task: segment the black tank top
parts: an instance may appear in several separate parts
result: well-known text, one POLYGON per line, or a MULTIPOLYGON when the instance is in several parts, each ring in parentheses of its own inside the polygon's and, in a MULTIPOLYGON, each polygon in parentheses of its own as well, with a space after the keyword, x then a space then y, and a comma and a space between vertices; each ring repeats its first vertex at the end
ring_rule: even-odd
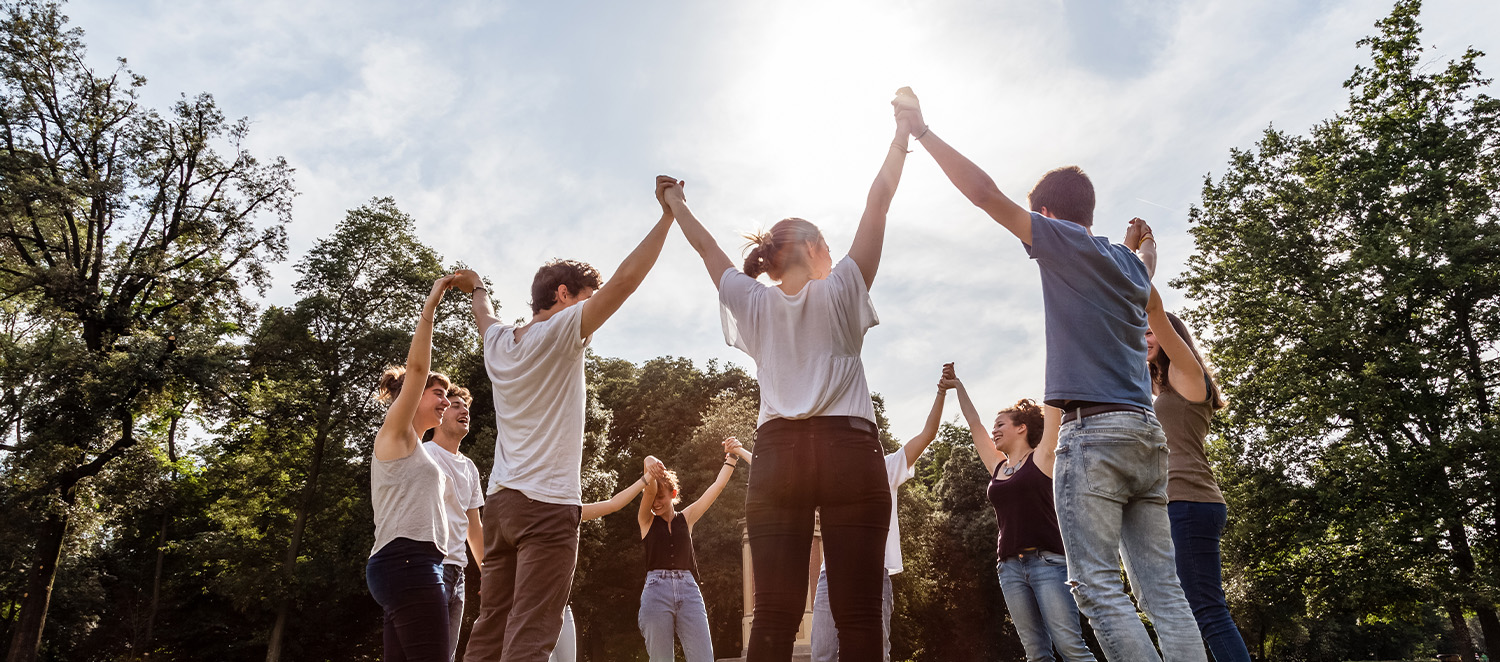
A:
POLYGON ((643 540, 645 548, 647 570, 686 570, 692 572, 696 581, 698 574, 698 570, 689 527, 684 514, 678 511, 673 518, 670 530, 665 519, 654 515, 647 534, 643 540))
POLYGON ((1036 548, 1060 554, 1065 552, 1059 529, 1053 495, 1053 481, 1042 472, 1029 455, 1017 471, 1005 481, 996 479, 1002 465, 998 464, 987 489, 987 496, 994 510, 998 525, 997 560, 1012 557, 1027 549, 1036 548))

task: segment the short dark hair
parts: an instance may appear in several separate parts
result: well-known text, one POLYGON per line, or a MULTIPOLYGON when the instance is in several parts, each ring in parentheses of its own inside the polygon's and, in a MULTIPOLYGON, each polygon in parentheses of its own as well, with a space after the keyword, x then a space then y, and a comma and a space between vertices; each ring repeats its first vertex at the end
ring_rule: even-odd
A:
POLYGON ((451 402, 455 400, 462 400, 466 407, 471 407, 473 400, 472 394, 467 388, 460 386, 450 386, 447 396, 451 402))
POLYGON ((566 285, 570 294, 577 296, 584 288, 598 289, 602 283, 601 277, 598 271, 587 263, 571 260, 553 259, 542 266, 535 275, 531 291, 531 307, 534 314, 552 307, 557 303, 556 289, 560 285, 566 285))
POLYGON ((1044 206, 1054 219, 1069 221, 1087 227, 1092 227, 1095 204, 1095 192, 1090 179, 1078 166, 1066 166, 1049 171, 1036 184, 1028 195, 1030 209, 1039 213, 1044 206))

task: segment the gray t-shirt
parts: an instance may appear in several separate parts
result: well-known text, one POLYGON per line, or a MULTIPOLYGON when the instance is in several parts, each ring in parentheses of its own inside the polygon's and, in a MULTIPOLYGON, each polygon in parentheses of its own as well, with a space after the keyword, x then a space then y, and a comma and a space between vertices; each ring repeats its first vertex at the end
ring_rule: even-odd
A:
POLYGON ((399 537, 434 543, 439 550, 444 550, 448 543, 447 526, 442 503, 451 487, 447 475, 419 443, 408 456, 393 460, 381 460, 372 456, 371 467, 371 493, 376 528, 371 557, 388 543, 399 537))
POLYGON ((1152 403, 1145 337, 1148 326, 1144 309, 1149 299, 1150 281, 1143 262, 1125 246, 1110 243, 1107 238, 1093 236, 1081 225, 1032 213, 1032 243, 1025 248, 1040 268, 1045 312, 1046 361, 1045 401, 1053 405, 1068 400, 1129 404, 1151 409, 1152 403))

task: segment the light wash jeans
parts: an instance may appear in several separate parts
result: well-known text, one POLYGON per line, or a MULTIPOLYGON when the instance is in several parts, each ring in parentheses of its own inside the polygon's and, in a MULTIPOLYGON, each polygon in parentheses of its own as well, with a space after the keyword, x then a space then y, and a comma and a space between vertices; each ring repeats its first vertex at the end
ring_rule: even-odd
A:
POLYGON ((713 662, 712 644, 705 604, 698 586, 691 572, 684 570, 653 570, 648 572, 641 597, 638 624, 645 641, 650 662, 674 662, 674 632, 681 643, 687 662, 713 662))
POLYGON ((550 657, 548 662, 577 662, 576 627, 570 605, 565 607, 563 623, 558 642, 550 657))
MULTIPOLYGON (((811 662, 837 662, 839 656, 838 631, 834 621, 829 601, 826 569, 822 569, 816 586, 811 633, 811 662)), ((884 652, 884 661, 890 662, 890 621, 893 609, 893 599, 892 584, 889 573, 884 575, 882 619, 884 652)))
POLYGON ((1203 641, 1177 576, 1166 499, 1168 453, 1164 434, 1154 415, 1132 412, 1108 412, 1062 424, 1054 472, 1054 492, 1059 524, 1066 549, 1070 583, 1079 608, 1090 620, 1105 655, 1110 661, 1208 662, 1203 641), (1153 623, 1161 649, 1160 656, 1124 588, 1120 575, 1121 558, 1140 607, 1153 623))
POLYGON ((1078 608, 1067 584, 1067 561, 1064 555, 1038 549, 997 562, 997 571, 1008 611, 1024 647, 1028 662, 1052 662, 1054 645, 1066 662, 1095 662, 1095 657, 1083 639, 1078 608))
POLYGON ((444 581, 444 590, 448 605, 449 619, 449 651, 447 659, 451 662, 455 659, 456 649, 462 626, 465 602, 465 567, 445 562, 442 566, 444 581))

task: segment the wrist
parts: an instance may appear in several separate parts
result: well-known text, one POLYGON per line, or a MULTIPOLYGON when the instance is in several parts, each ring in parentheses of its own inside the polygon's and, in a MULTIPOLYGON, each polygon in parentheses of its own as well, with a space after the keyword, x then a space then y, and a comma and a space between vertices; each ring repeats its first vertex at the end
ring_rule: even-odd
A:
POLYGON ((930 134, 930 126, 924 123, 921 131, 915 134, 914 134, 913 138, 919 141, 923 138, 930 134))

